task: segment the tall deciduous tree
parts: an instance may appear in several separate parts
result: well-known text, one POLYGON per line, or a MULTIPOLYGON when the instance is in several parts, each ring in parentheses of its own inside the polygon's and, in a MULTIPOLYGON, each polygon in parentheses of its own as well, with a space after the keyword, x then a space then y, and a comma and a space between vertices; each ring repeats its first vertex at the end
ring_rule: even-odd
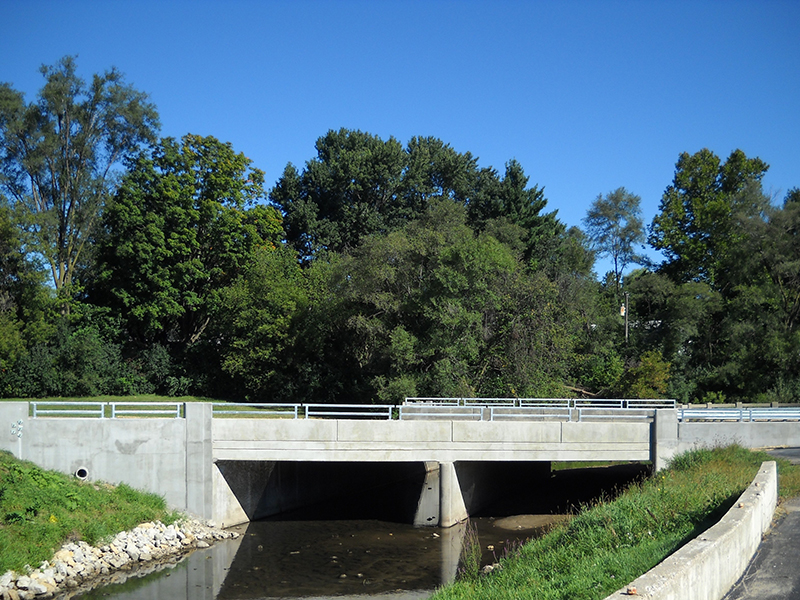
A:
POLYGON ((113 188, 115 167, 143 145, 155 140, 158 123, 157 111, 145 94, 126 84, 121 73, 114 68, 101 75, 95 74, 89 85, 77 75, 74 57, 66 57, 53 66, 42 66, 41 71, 46 81, 35 102, 27 104, 23 96, 8 84, 0 84, 0 185, 19 208, 21 222, 30 235, 26 247, 46 260, 52 274, 53 284, 57 290, 68 290, 85 251, 87 242, 98 219, 101 208, 113 188))
POLYGON ((706 281, 715 286, 720 259, 733 243, 734 203, 740 193, 752 182, 760 182, 769 166, 758 158, 749 159, 741 150, 734 150, 724 164, 712 151, 704 149, 692 155, 682 152, 677 163, 673 182, 663 194, 659 210, 650 227, 649 243, 667 255, 666 270, 678 281, 706 281))
POLYGON ((317 157, 308 161, 301 175, 291 163, 286 168, 283 175, 271 192, 270 198, 284 213, 287 238, 307 260, 321 250, 340 251, 356 247, 364 236, 387 231, 393 227, 403 212, 396 202, 405 163, 405 156, 402 146, 393 137, 386 141, 367 133, 342 129, 338 131, 330 131, 316 141, 317 157))
POLYGON ((290 163, 270 193, 270 199, 284 214, 288 241, 294 245, 303 260, 310 261, 322 250, 340 252, 355 249, 369 236, 394 231, 411 221, 422 217, 431 203, 444 199, 468 209, 469 226, 480 232, 501 220, 521 227, 526 258, 541 257, 552 252, 551 242, 564 234, 564 226, 555 218, 555 212, 542 213, 547 202, 538 186, 528 187, 528 179, 518 161, 509 161, 502 179, 493 168, 479 168, 476 159, 468 152, 461 154, 440 140, 430 137, 413 137, 405 149, 393 137, 386 141, 367 133, 343 129, 329 132, 316 142, 317 156, 307 162, 302 173, 290 163))
POLYGON ((280 216, 274 208, 252 204, 263 197, 263 172, 250 167, 250 160, 215 138, 186 135, 180 141, 165 137, 151 155, 144 154, 133 162, 118 192, 104 213, 104 233, 98 252, 100 275, 94 292, 96 299, 119 310, 128 322, 131 335, 140 342, 191 344, 199 339, 211 319, 210 309, 219 290, 233 282, 250 258, 253 249, 259 246, 273 248, 283 237, 280 216))
POLYGON ((627 191, 623 186, 603 196, 599 195, 592 204, 583 221, 593 248, 599 256, 608 256, 613 260, 616 289, 619 291, 622 274, 628 265, 640 263, 642 259, 636 252, 635 246, 645 241, 644 225, 640 215, 640 197, 627 191))

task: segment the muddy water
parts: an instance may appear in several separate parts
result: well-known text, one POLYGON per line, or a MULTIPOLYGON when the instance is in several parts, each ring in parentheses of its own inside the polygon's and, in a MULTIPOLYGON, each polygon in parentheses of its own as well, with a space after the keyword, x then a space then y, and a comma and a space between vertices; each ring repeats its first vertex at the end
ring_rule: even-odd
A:
MULTIPOLYGON (((273 520, 254 522, 236 529, 243 534, 238 540, 220 543, 210 549, 196 552, 181 563, 143 582, 128 582, 125 588, 109 586, 87 594, 81 598, 113 598, 117 600, 140 600, 162 598, 173 600, 234 600, 280 598, 316 599, 354 597, 427 598, 435 588, 455 579, 467 525, 445 529, 413 527, 409 525, 374 519, 350 520, 304 520, 303 514, 294 514, 291 520, 273 520)), ((478 533, 484 564, 494 562, 520 542, 539 535, 571 510, 640 476, 643 470, 637 466, 555 472, 543 493, 507 497, 471 520, 478 533)))

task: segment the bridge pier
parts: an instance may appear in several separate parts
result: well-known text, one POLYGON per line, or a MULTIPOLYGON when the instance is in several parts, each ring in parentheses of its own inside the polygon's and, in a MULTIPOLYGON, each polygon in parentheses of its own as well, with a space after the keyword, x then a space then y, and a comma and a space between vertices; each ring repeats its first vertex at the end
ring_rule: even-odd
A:
POLYGON ((451 527, 456 524, 465 520, 469 517, 462 492, 454 462, 439 463, 440 510, 439 527, 451 527))
POLYGON ((426 462, 426 477, 422 488, 414 521, 414 526, 436 526, 448 528, 464 521, 488 504, 494 502, 505 493, 514 493, 522 487, 528 486, 532 493, 539 493, 538 484, 546 482, 550 475, 551 465, 549 461, 510 461, 506 462, 426 462))

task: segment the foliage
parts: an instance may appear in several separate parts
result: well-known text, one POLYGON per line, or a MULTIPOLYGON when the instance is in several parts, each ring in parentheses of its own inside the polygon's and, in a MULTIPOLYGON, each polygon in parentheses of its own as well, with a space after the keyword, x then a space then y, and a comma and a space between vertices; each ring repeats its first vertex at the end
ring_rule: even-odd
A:
POLYGON ((236 381, 243 395, 252 399, 293 401, 295 391, 291 376, 286 373, 287 352, 293 341, 292 336, 295 319, 304 311, 308 303, 305 279, 294 252, 286 246, 275 250, 257 249, 241 275, 231 286, 221 290, 219 303, 213 318, 216 335, 221 345, 222 369, 236 381))
POLYGON ((359 131, 341 129, 330 132, 316 141, 317 156, 307 162, 301 173, 290 163, 270 193, 270 199, 284 213, 287 238, 304 261, 310 261, 324 252, 352 251, 370 236, 386 234, 424 215, 430 204, 445 199, 468 209, 469 226, 478 231, 485 229, 490 222, 500 219, 522 227, 521 237, 529 258, 537 251, 542 255, 551 237, 562 235, 564 228, 553 213, 540 214, 547 202, 538 187, 527 188, 528 179, 518 161, 509 161, 503 179, 492 169, 480 169, 471 153, 459 153, 437 138, 413 138, 404 149, 394 137, 385 141, 376 136, 359 131))
POLYGON ((105 311, 84 305, 73 304, 69 314, 56 317, 54 332, 45 342, 38 344, 21 354, 13 366, 0 374, 0 387, 5 397, 84 396, 114 393, 138 393, 152 390, 145 375, 138 371, 135 365, 124 358, 119 337, 120 333, 113 320, 105 311))
POLYGON ((720 261, 728 250, 738 240, 733 227, 734 206, 738 195, 750 183, 759 183, 769 166, 758 158, 748 159, 741 150, 734 150, 724 164, 712 151, 704 149, 692 155, 682 152, 677 163, 673 182, 664 192, 658 214, 653 220, 649 240, 653 247, 664 252, 667 257, 666 269, 678 281, 704 281, 713 286, 719 284, 720 261))
POLYGON ((624 187, 620 187, 604 196, 600 194, 591 205, 583 221, 594 249, 599 256, 611 256, 614 266, 614 275, 617 292, 619 292, 622 274, 628 264, 643 262, 643 258, 635 251, 635 245, 641 245, 645 241, 644 226, 640 214, 640 197, 630 193, 624 187))
POLYGON ((163 498, 135 490, 123 484, 115 486, 82 482, 63 474, 42 469, 28 462, 19 461, 5 451, 0 451, 0 572, 11 570, 23 571, 24 565, 37 565, 50 558, 64 542, 82 540, 93 545, 103 538, 134 527, 143 522, 157 520, 169 523, 177 516, 168 511, 163 498))
POLYGON ((74 276, 84 257, 102 207, 114 185, 114 168, 141 146, 154 140, 158 119, 155 107, 147 101, 147 96, 125 83, 122 74, 114 68, 101 75, 95 74, 89 84, 77 75, 75 58, 66 56, 53 66, 43 66, 40 70, 46 81, 35 102, 26 105, 23 95, 7 84, 0 84, 0 189, 6 192, 16 205, 21 225, 27 233, 26 251, 44 258, 50 269, 55 290, 69 290, 74 276))
POLYGON ((351 397, 364 393, 386 402, 402 400, 400 393, 449 396, 558 394, 559 369, 563 369, 568 339, 556 308, 556 287, 543 276, 527 272, 521 262, 506 247, 488 234, 475 235, 466 224, 465 210, 447 200, 431 204, 425 216, 385 236, 372 237, 334 267, 331 284, 336 296, 341 298, 335 328, 344 344, 336 349, 351 361, 343 368, 361 378, 351 397))
POLYGON ((90 292, 90 298, 125 316, 129 336, 143 346, 158 343, 163 345, 177 344, 184 348, 199 341, 210 321, 220 290, 231 284, 242 271, 256 247, 275 247, 282 235, 279 216, 274 209, 262 206, 248 207, 263 195, 263 173, 251 168, 249 159, 214 138, 186 135, 179 141, 167 137, 149 154, 143 154, 132 162, 118 192, 104 212, 103 233, 98 245, 98 278, 90 292))
POLYGON ((664 361, 660 354, 655 351, 647 351, 634 364, 628 368, 616 384, 616 395, 623 398, 641 398, 645 399, 656 398, 662 398, 666 395, 668 382, 670 375, 670 364, 664 361))

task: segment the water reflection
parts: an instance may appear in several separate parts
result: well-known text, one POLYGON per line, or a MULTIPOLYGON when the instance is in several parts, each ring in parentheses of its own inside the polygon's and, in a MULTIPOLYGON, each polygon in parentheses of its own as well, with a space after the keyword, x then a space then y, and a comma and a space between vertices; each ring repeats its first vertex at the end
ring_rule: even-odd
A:
MULTIPOLYGON (((389 596, 400 599, 418 599, 428 597, 434 589, 455 579, 467 524, 462 524, 448 529, 420 528, 394 523, 358 520, 354 521, 268 521, 254 522, 240 529, 242 536, 236 540, 221 542, 211 548, 196 551, 179 564, 139 580, 129 580, 126 584, 108 586, 77 597, 85 599, 114 598, 118 600, 156 600, 160 598, 175 600, 248 600, 279 598, 297 598, 310 599, 389 596)), ((531 537, 541 530, 541 520, 531 527, 510 528, 494 519, 477 519, 472 522, 478 529, 485 562, 491 562, 502 554, 505 545, 531 537)))
MULTIPOLYGON (((274 520, 254 522, 236 529, 243 535, 236 540, 221 542, 209 549, 196 551, 178 565, 146 580, 106 587, 79 597, 95 599, 112 597, 116 600, 255 600, 275 598, 302 598, 306 600, 381 597, 416 599, 428 597, 434 589, 455 579, 466 528, 464 524, 447 529, 425 528, 378 520, 274 520)), ((544 493, 505 499, 483 513, 499 516, 472 519, 479 536, 484 564, 494 562, 522 540, 540 535, 560 516, 552 514, 577 503, 589 500, 602 492, 640 477, 643 470, 630 468, 610 468, 560 472, 552 476, 544 493)))

